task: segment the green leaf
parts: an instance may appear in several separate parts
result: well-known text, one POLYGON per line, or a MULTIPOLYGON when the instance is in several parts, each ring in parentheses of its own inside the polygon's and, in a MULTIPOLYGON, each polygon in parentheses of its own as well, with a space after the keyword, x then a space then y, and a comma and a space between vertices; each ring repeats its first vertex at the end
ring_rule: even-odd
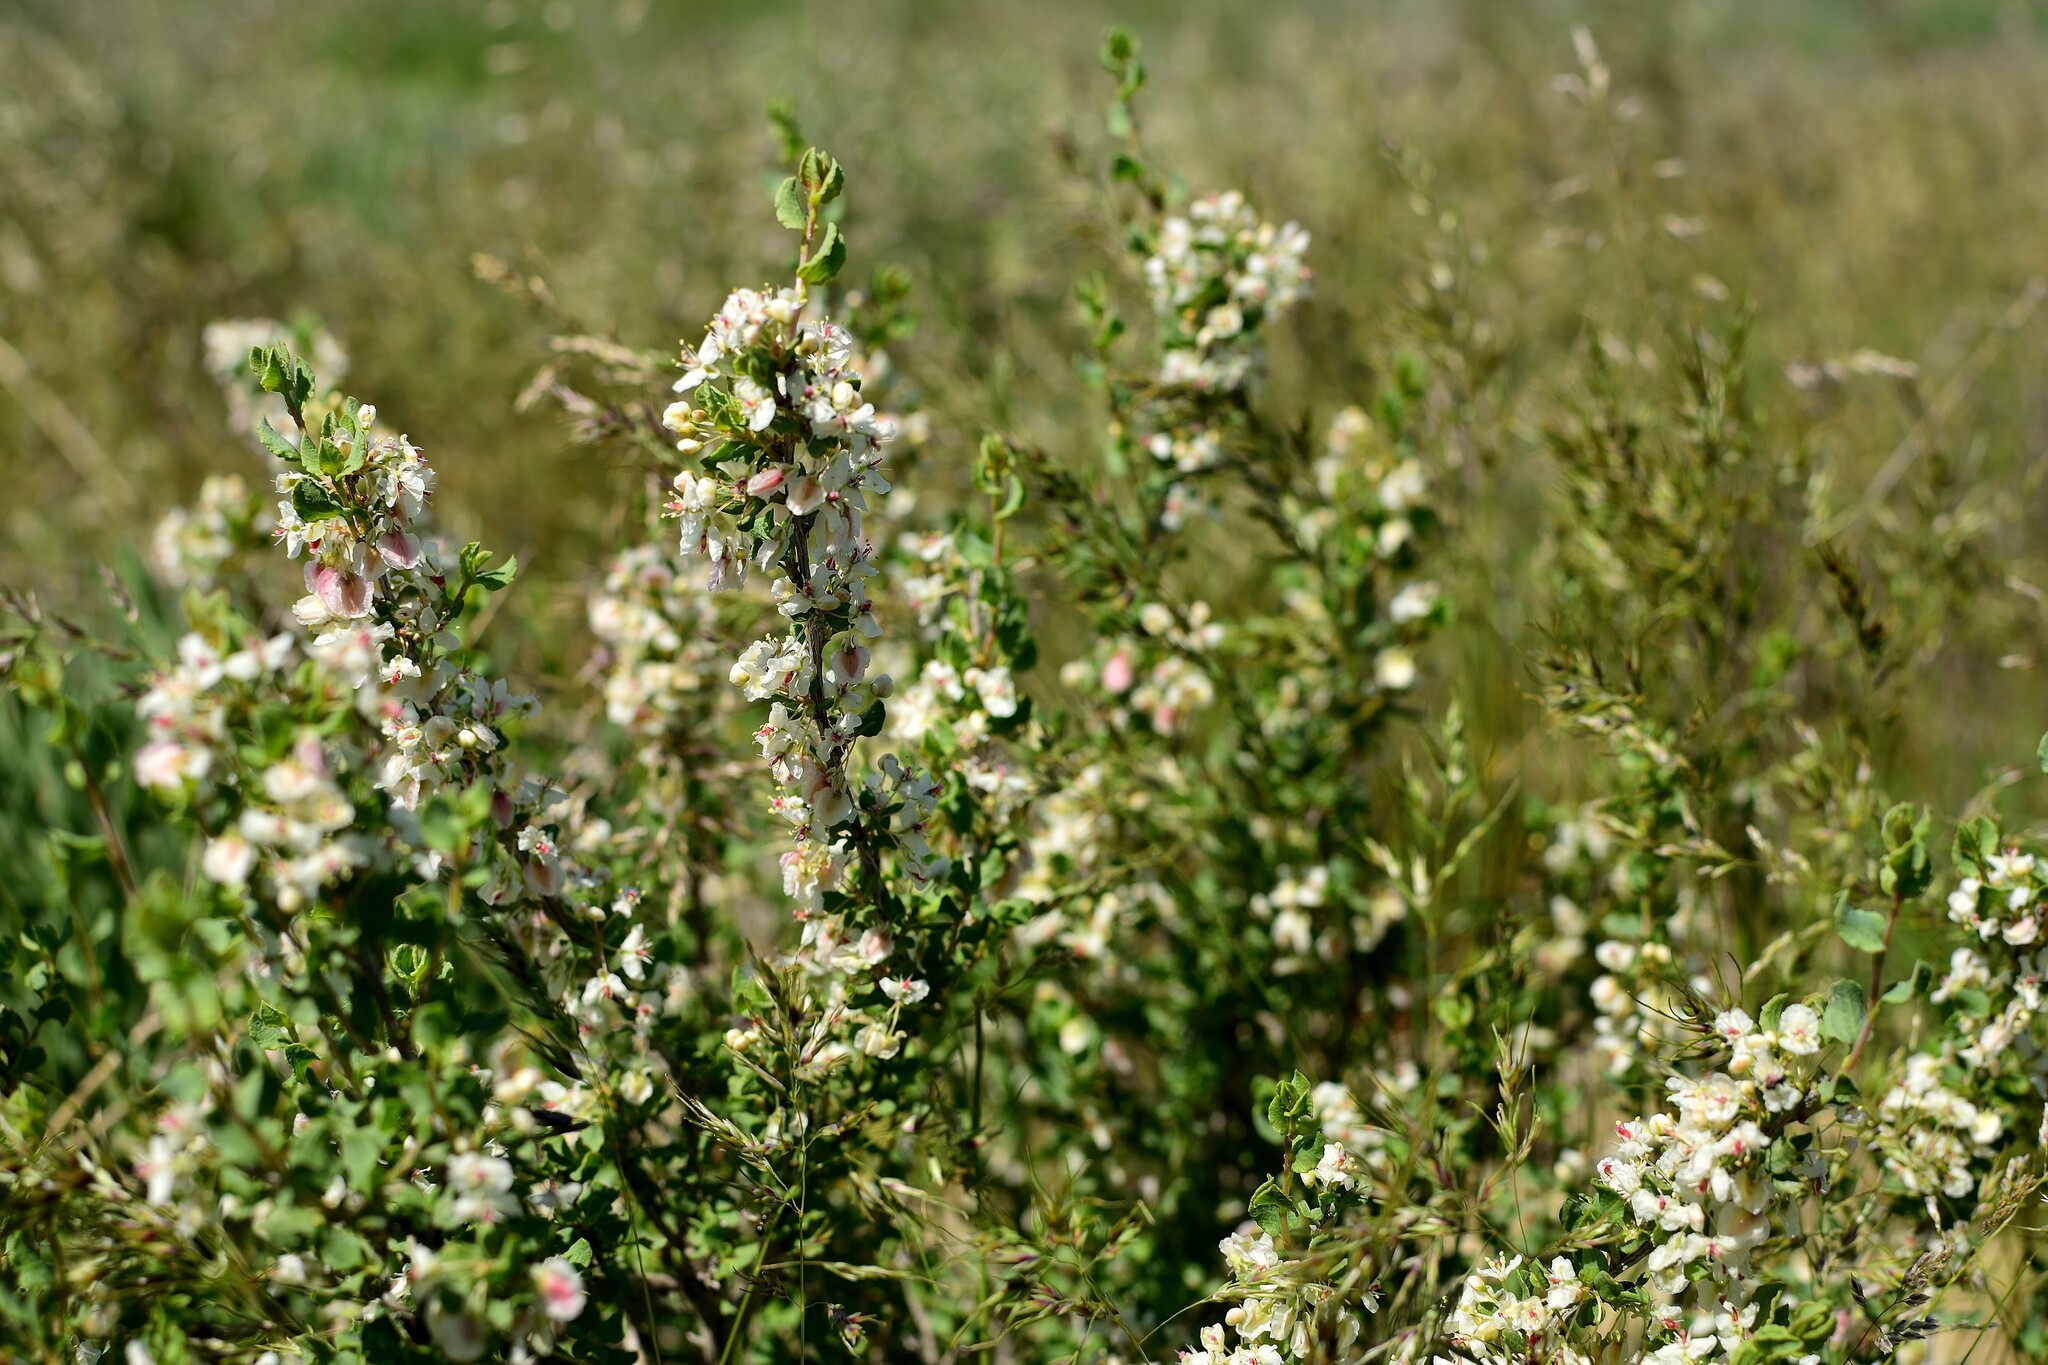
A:
POLYGON ((1991 1006, 1990 998, 1987 992, 1974 988, 1963 988, 1955 991, 1949 997, 1957 1007, 1957 1013, 1965 1017, 1978 1018, 1988 1018, 1991 1006))
POLYGON ((1834 908, 1834 922, 1837 934, 1850 947, 1864 953, 1877 954, 1886 950, 1886 918, 1875 912, 1851 908, 1846 892, 1838 894, 1834 908))
POLYGON ((1283 1234, 1286 1228, 1287 1205, 1278 1192, 1275 1183, 1270 1179, 1252 1196, 1248 1211, 1250 1215, 1268 1235, 1279 1236, 1283 1234))
POLYGON ((259 442, 268 452, 290 464, 299 464, 300 452, 297 444, 281 435, 273 429, 267 418, 259 418, 256 433, 259 442))
POLYGON ((276 1005, 266 1001, 258 1005, 250 1021, 249 1036, 258 1046, 267 1050, 279 1049, 294 1041, 295 1035, 290 1020, 276 1005))
POLYGON ((1462 994, 1453 992, 1439 996, 1434 1003, 1432 1011, 1445 1028, 1453 1032, 1462 1031, 1472 1022, 1475 1012, 1474 1004, 1470 998, 1462 994))
POLYGON ((359 1192, 368 1192, 371 1188, 385 1144, 385 1134, 377 1127, 367 1123, 353 1128, 343 1135, 341 1142, 341 1156, 349 1187, 359 1192))
POLYGON ((721 429, 730 431, 739 429, 745 425, 740 409, 728 391, 721 387, 707 384, 696 390, 696 399, 714 424, 721 429))
POLYGON ((421 805, 417 817, 422 840, 430 847, 449 854, 462 850, 469 844, 472 822, 466 820, 458 804, 437 794, 421 805))
POLYGON ((808 217, 803 195, 795 177, 784 178, 775 193, 774 203, 777 220, 784 227, 800 231, 805 227, 808 217))
POLYGON ((1861 1030, 1867 1009, 1867 1000, 1864 986, 1852 981, 1842 980, 1835 983, 1822 1010, 1822 1033, 1826 1038, 1852 1044, 1861 1030))
POLYGON ((1789 1325, 1793 1333, 1803 1341, 1812 1344, 1824 1339, 1833 1333, 1836 1325, 1833 1305, 1824 1298, 1803 1303, 1793 1312, 1789 1325))
POLYGON ((280 393, 285 389, 289 377, 282 351, 278 349, 253 347, 249 357, 248 366, 257 383, 265 392, 280 393))
POLYGON ((587 1239, 578 1238, 563 1255, 563 1259, 576 1266, 586 1268, 591 1265, 593 1258, 593 1251, 587 1239))
POLYGON ((826 167, 823 181, 815 195, 816 203, 821 207, 839 197, 844 188, 844 172, 836 159, 826 158, 826 167))
POLYGON ((1759 1027, 1767 1032, 1771 1032, 1777 1029, 1783 1010, 1789 999, 1788 994, 1780 993, 1769 1000, 1763 1007, 1759 1016, 1759 1027))
POLYGON ((320 484, 310 479, 303 479, 293 486, 291 500, 294 510, 303 522, 310 523, 341 516, 345 510, 342 504, 320 484))
POLYGON ((517 556, 508 556, 503 564, 491 569, 478 571, 474 576, 477 583, 490 591, 498 591, 510 586, 516 577, 518 566, 517 556))
POLYGON ((1952 857, 1959 869, 1967 875, 1980 875, 1983 861, 1997 852, 1999 843, 1998 829, 1989 818, 1980 816, 1959 825, 1952 844, 1952 857))
POLYGON ((1910 1002, 1916 995, 1925 991, 1933 979, 1933 969, 1923 961, 1916 961, 1910 975, 1896 983, 1883 993, 1879 1000, 1887 1004, 1902 1004, 1910 1002))
POLYGON ((882 700, 876 699, 862 714, 857 734, 865 738, 880 734, 886 723, 886 706, 882 700))
POLYGON ((1932 812, 1923 807, 1916 817, 1912 806, 1902 803, 1888 810, 1881 825, 1887 851, 1879 876, 1880 884, 1886 892, 1905 900, 1917 896, 1932 880, 1933 868, 1925 840, 1932 823, 1932 812))
POLYGON ((818 148, 807 149, 799 163, 797 179, 812 206, 821 207, 838 197, 843 189, 844 175, 836 160, 818 148))
MULTIPOLYGON (((349 466, 350 456, 345 456, 338 443, 324 435, 315 444, 313 455, 319 473, 331 479, 350 472, 349 466)), ((352 451, 356 466, 360 467, 361 459, 359 451, 352 451)))
POLYGON ((827 224, 818 248, 798 271, 799 278, 810 284, 823 284, 835 277, 846 262, 846 249, 844 239, 836 224, 827 224))
POLYGON ((458 1035, 457 1020, 446 1001, 432 1000, 415 1010, 410 1019, 410 1029, 415 1040, 425 1047, 439 1047, 452 1042, 458 1035))
POLYGON ((770 101, 767 110, 767 117, 771 128, 782 145, 782 161, 792 161, 798 159, 805 145, 792 100, 785 96, 778 96, 770 101))

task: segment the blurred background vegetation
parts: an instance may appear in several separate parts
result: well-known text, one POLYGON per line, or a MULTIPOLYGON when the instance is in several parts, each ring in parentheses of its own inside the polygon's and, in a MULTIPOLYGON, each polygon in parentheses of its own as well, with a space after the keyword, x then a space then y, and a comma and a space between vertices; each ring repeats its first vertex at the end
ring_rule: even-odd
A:
POLYGON ((1316 233, 1317 294, 1275 376, 1283 397, 1323 415, 1366 394, 1374 358, 1345 343, 1418 292, 1447 251, 1499 360, 1497 440, 1466 464, 1452 677, 1489 745, 1509 745, 1535 719, 1523 657, 1540 628, 1518 584, 1543 545, 1530 517, 1551 478, 1537 431, 1563 356, 1657 338, 1703 308, 1756 307, 1749 365, 1774 438, 1811 444, 1826 477, 1859 489, 1909 440, 1928 450, 1896 492, 1997 601, 1954 627, 1928 620, 1897 760, 1918 797, 1958 803, 2036 737, 2044 519, 2038 489, 2048 437, 2048 319, 2022 320, 2026 284, 2048 270, 2048 3, 2043 0, 1409 0, 1129 0, 1115 7, 985 0, 336 0, 11 0, 0 21, 0 579, 70 601, 93 591, 86 558, 118 561, 210 471, 256 472, 200 362, 202 326, 218 317, 319 315, 351 354, 349 381, 435 458, 443 522, 518 553, 527 570, 512 631, 528 667, 565 680, 579 655, 580 591, 615 526, 628 472, 594 467, 547 416, 512 411, 552 323, 476 279, 471 256, 485 251, 545 276, 563 319, 653 350, 695 333, 730 283, 767 277, 788 248, 764 207, 776 145, 762 112, 773 92, 847 165, 854 273, 894 261, 914 273, 919 331, 896 352, 930 409, 934 472, 991 427, 1085 459, 1102 429, 1068 362, 1085 348, 1074 282, 1116 264, 1091 170, 1104 156, 1099 33, 1113 19, 1139 28, 1154 76, 1142 106, 1156 157, 1196 186, 1243 185, 1271 218, 1297 218, 1316 233), (1918 364, 1919 381, 1850 384, 1820 412, 1785 371, 1868 348, 1918 364), (1619 120, 1600 124, 1557 94, 1583 23, 1613 68, 1619 120))

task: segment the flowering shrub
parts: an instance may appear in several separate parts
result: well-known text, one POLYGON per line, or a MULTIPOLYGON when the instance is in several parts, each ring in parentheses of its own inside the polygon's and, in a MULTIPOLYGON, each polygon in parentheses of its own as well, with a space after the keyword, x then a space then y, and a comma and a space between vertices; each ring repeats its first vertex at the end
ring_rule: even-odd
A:
MULTIPOLYGON (((161 523, 141 593, 118 586, 106 637, 18 594, 5 652, 9 717, 61 773, 33 814, 49 835, 9 889, 0 1004, 0 1318, 11 1359, 161 1361, 1028 1359, 1241 1365, 1380 1360, 1482 1365, 1955 1359, 1993 1323, 2029 1352, 2042 1346, 2035 1233, 2020 1215, 2042 1190, 2045 860, 1977 803, 1951 823, 1882 791, 1875 761, 1903 658, 1930 647, 1941 604, 1890 622, 1937 552, 1907 524, 1872 533, 1881 583, 1841 541, 1808 444, 1777 444, 1748 396, 1741 318, 1682 327, 1666 352, 1611 336, 1586 346, 1531 419, 1554 470, 1541 575, 1514 587, 1551 624, 1531 653, 1556 765, 1513 772, 1476 741, 1447 668, 1454 603, 1478 604, 1459 492, 1525 425, 1450 264, 1360 345, 1359 391, 1289 400, 1273 374, 1293 316, 1311 307, 1311 236, 1229 192, 1188 196, 1145 158, 1136 43, 1112 33, 1114 161, 1099 194, 1125 248, 1122 274, 1079 286, 1098 448, 1047 451, 1012 431, 936 428, 887 350, 909 326, 900 273, 849 288, 844 170, 779 116, 791 160, 771 207, 796 248, 787 280, 736 289, 674 358, 567 333, 521 401, 558 404, 575 440, 629 468, 621 543, 588 576, 589 662, 548 716, 503 665, 487 633, 518 567, 440 529, 429 453, 335 382, 335 344, 258 322, 208 332, 209 361, 277 497, 224 473, 161 523)), ((1602 118, 1611 81, 1589 38, 1566 89, 1602 118)), ((545 292, 488 259, 479 273, 538 306, 545 292)))

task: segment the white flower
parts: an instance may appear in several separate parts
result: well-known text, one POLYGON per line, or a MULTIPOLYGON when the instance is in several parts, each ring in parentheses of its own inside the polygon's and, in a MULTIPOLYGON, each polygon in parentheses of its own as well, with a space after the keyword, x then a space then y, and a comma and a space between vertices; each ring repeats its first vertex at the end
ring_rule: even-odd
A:
POLYGON ((1348 1151, 1339 1143, 1326 1143, 1317 1165, 1303 1176, 1306 1181, 1323 1186, 1352 1187, 1356 1184, 1352 1169, 1352 1159, 1348 1151))
POLYGON ((146 1199, 152 1206, 163 1207, 169 1205, 174 1195, 176 1174, 174 1166, 177 1150, 167 1135, 158 1132, 151 1137, 146 1154, 142 1160, 136 1163, 136 1174, 144 1180, 147 1188, 146 1199))
POLYGON ((1636 954, 1635 946, 1623 940, 1605 940, 1596 947, 1594 955, 1597 963, 1608 972, 1626 971, 1633 964, 1636 954))
POLYGON ((1419 463, 1411 459, 1405 461, 1382 479, 1377 491, 1378 499, 1388 512, 1401 512, 1419 503, 1427 489, 1427 477, 1419 463))
POLYGON ((1375 680, 1381 688, 1392 691, 1403 690, 1413 685, 1417 676, 1417 665, 1413 655, 1405 649, 1398 647, 1391 647, 1380 652, 1375 661, 1375 680))
POLYGON ((642 925, 634 924, 619 948, 618 954, 621 969, 627 977, 636 982, 642 979, 647 966, 651 962, 652 952, 642 925))
POLYGON ((864 1055, 881 1059, 893 1058, 899 1051, 904 1037, 902 1033, 891 1030, 881 1023, 868 1023, 857 1033, 854 1046, 864 1055))
POLYGON ((1388 619, 1395 624, 1404 624, 1426 617, 1436 604, 1439 594, 1438 586, 1432 582, 1418 582, 1405 585, 1387 605, 1388 619))
POLYGON ((976 689, 985 711, 991 716, 1000 719, 1013 716, 1018 708, 1018 698, 1009 668, 1000 666, 988 669, 969 669, 964 680, 976 689))
POLYGON ((484 1156, 478 1152, 457 1152, 449 1161, 449 1190, 455 1197, 449 1208, 449 1217, 461 1224, 496 1224, 518 1212, 518 1199, 512 1198, 512 1164, 500 1156, 484 1156))
POLYGON ((1546 1299, 1546 1306, 1555 1312, 1563 1312, 1573 1307, 1584 1295, 1586 1291, 1576 1280, 1576 1267, 1564 1256, 1553 1258, 1549 1269, 1548 1280, 1551 1287, 1546 1299))
POLYGON ((927 998, 930 989, 928 983, 921 979, 882 977, 878 984, 885 996, 893 1002, 909 1005, 918 1003, 927 998))
POLYGON ((1776 1032, 1779 1046, 1786 1052, 1803 1056, 1818 1052, 1822 1044, 1819 1015, 1812 1009, 1804 1004, 1787 1005, 1780 1015, 1776 1032))
POLYGON ((581 994, 581 1003, 588 1010, 600 1004, 620 1001, 627 995, 627 988, 616 973, 602 971, 585 982, 581 994))
POLYGON ((1755 1024, 1746 1013, 1738 1008, 1718 1014, 1713 1022, 1714 1031, 1725 1040, 1732 1042, 1738 1041, 1752 1032, 1755 1024))

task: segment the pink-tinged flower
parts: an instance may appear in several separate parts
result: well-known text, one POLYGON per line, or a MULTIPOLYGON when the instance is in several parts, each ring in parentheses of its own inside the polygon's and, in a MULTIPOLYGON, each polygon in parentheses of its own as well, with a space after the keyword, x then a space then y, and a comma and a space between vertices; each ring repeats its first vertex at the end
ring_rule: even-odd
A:
POLYGON ((576 1267, 561 1257, 553 1257, 532 1268, 532 1275, 544 1311, 548 1317, 558 1322, 566 1322, 577 1318, 585 1307, 587 1298, 582 1277, 576 1267))
POLYGON ((306 572, 308 588, 333 617, 358 618, 369 614, 370 583, 363 577, 334 566, 315 562, 308 565, 306 572))
POLYGON ((1101 677, 1103 688, 1113 695, 1119 695, 1129 690, 1135 681, 1135 669, 1132 654, 1128 647, 1119 647, 1104 665, 1101 677))
POLYGON ((841 686, 849 687, 857 685, 864 677, 871 658, 871 653, 865 646, 851 645, 832 655, 832 681, 841 686))
POLYGON ((135 779, 141 786, 170 790, 179 789, 192 765, 190 753, 175 741, 159 739, 151 742, 138 751, 134 760, 135 779))
POLYGON ((792 480, 785 496, 788 507, 792 514, 799 516, 811 514, 824 504, 826 492, 824 486, 815 478, 806 474, 792 480))
POLYGON ((255 864, 256 854, 254 848, 239 835, 230 833, 217 837, 210 842, 202 858, 202 871, 211 880, 224 886, 239 886, 245 883, 255 864))
POLYGON ((758 498, 764 497, 782 484, 785 477, 785 471, 777 466, 760 471, 749 478, 745 486, 747 494, 758 498))
POLYGON ((419 562, 421 546, 418 538, 401 529, 393 529, 378 538, 376 542, 377 551, 384 562, 394 568, 407 569, 414 567, 419 562))

